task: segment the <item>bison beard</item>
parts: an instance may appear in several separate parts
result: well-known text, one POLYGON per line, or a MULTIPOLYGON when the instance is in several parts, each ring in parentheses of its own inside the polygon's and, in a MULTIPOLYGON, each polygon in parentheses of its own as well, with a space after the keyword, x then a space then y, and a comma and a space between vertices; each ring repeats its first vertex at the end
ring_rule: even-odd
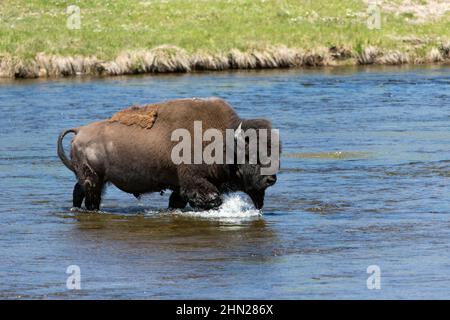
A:
POLYGON ((141 108, 133 107, 115 114, 112 118, 62 132, 58 139, 58 154, 63 163, 76 174, 77 180, 73 192, 73 207, 81 207, 83 199, 87 210, 99 210, 104 185, 108 182, 113 184, 123 191, 138 196, 145 193, 156 192, 168 189, 173 191, 169 200, 169 208, 183 208, 188 204, 194 208, 207 209, 216 208, 222 204, 221 194, 236 191, 243 191, 249 195, 257 209, 261 209, 264 204, 265 190, 276 182, 276 176, 261 176, 259 164, 174 164, 171 158, 171 153, 174 143, 170 138, 175 129, 184 128, 193 133, 193 121, 202 121, 204 130, 211 128, 219 129, 225 136, 225 129, 236 129, 241 122, 243 129, 272 129, 269 121, 260 119, 248 120, 240 119, 231 107, 223 99, 211 98, 208 99, 184 99, 172 100, 141 108), (62 144, 63 137, 70 132, 75 134, 71 144, 70 159, 65 155, 62 144))
POLYGON ((249 191, 247 192, 251 199, 256 209, 262 209, 262 208, 264 204, 265 190, 260 190, 258 191, 249 191))

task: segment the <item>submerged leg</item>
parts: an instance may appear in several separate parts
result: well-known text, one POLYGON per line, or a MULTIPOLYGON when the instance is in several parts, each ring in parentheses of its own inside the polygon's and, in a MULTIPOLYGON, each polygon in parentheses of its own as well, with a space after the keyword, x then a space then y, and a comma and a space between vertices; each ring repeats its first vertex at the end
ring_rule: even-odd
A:
POLYGON ((182 197, 181 196, 178 191, 173 191, 169 199, 169 208, 176 209, 182 209, 186 207, 188 201, 186 200, 182 197))
POLYGON ((83 186, 79 183, 77 182, 74 187, 73 192, 73 207, 77 208, 81 208, 82 203, 85 197, 85 192, 83 186))
POLYGON ((98 210, 100 209, 101 197, 103 187, 103 183, 99 184, 97 184, 93 186, 91 185, 85 185, 86 193, 85 205, 87 210, 98 210))
POLYGON ((101 197, 104 185, 103 178, 99 177, 94 171, 84 180, 85 198, 85 205, 87 210, 100 210, 101 197))
POLYGON ((191 207, 200 209, 207 210, 219 207, 223 203, 218 190, 215 186, 203 178, 196 178, 191 180, 188 184, 182 186, 181 192, 181 196, 188 199, 188 201, 191 207))

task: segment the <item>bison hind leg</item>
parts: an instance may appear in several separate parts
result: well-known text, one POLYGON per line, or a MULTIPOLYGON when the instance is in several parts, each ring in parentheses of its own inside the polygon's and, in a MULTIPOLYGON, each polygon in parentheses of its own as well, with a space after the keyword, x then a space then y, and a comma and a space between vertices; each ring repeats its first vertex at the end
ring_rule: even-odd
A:
POLYGON ((178 191, 173 191, 169 199, 169 208, 172 209, 182 209, 186 207, 188 201, 183 198, 178 191))
POLYGON ((84 164, 77 173, 77 175, 79 178, 79 183, 84 191, 85 202, 85 206, 87 210, 99 210, 105 180, 87 164, 84 164))
POLYGON ((78 182, 77 182, 74 187, 73 192, 73 207, 77 208, 81 208, 82 203, 85 197, 85 191, 83 186, 78 182))
POLYGON ((86 195, 85 204, 87 210, 99 210, 100 208, 101 198, 103 189, 103 185, 104 185, 102 181, 98 181, 94 183, 90 182, 89 180, 85 185, 85 190, 86 195))

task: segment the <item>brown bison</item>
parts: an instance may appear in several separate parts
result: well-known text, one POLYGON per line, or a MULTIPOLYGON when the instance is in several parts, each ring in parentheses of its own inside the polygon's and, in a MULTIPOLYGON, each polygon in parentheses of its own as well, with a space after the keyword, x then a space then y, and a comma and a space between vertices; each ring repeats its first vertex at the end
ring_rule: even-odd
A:
MULTIPOLYGON (((183 208, 189 203, 193 208, 208 209, 218 207, 222 202, 221 195, 226 192, 243 191, 249 195, 257 209, 263 208, 265 189, 276 182, 276 174, 263 175, 260 170, 268 165, 261 162, 258 155, 256 163, 245 161, 240 163, 233 161, 224 163, 196 164, 173 161, 173 151, 177 144, 172 137, 174 131, 181 128, 191 134, 195 134, 195 122, 201 121, 202 130, 213 128, 225 136, 229 129, 242 129, 241 133, 249 129, 271 129, 271 122, 260 119, 247 120, 240 119, 231 106, 220 98, 199 99, 195 98, 172 100, 140 107, 132 107, 119 112, 109 119, 67 130, 61 133, 58 139, 58 154, 65 166, 74 172, 78 180, 73 191, 73 207, 80 207, 84 199, 87 210, 99 210, 104 183, 112 183, 120 189, 137 197, 144 193, 159 192, 167 189, 172 190, 169 202, 169 208, 183 208), (65 155, 62 144, 63 138, 68 133, 76 134, 71 143, 70 159, 65 155)), ((249 158, 249 140, 247 136, 234 135, 232 159, 236 160, 238 148, 234 148, 240 138, 243 143, 246 154, 245 160, 249 158)), ((269 137, 265 143, 271 155, 273 146, 269 137)), ((194 152, 190 147, 182 152, 193 154, 194 152)), ((221 151, 226 154, 229 143, 221 151)), ((207 142, 201 141, 202 147, 206 146, 207 142)), ((256 139, 261 143, 260 133, 256 139)))

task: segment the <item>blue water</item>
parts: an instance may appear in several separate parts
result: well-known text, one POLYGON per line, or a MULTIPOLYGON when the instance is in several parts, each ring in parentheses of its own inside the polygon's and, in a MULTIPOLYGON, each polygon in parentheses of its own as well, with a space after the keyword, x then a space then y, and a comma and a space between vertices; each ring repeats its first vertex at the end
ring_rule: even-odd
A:
POLYGON ((396 68, 364 68, 220 73, 50 80, 0 81, 0 298, 76 298, 142 298, 146 299, 185 298, 337 299, 450 298, 450 67, 396 68), (56 157, 56 138, 60 131, 108 117, 126 106, 174 98, 219 96, 227 100, 243 118, 267 117, 279 128, 283 144, 282 168, 277 184, 269 189, 262 216, 248 207, 246 196, 239 195, 226 201, 224 207, 214 212, 167 212, 168 195, 147 195, 141 201, 112 187, 105 193, 101 213, 89 213, 71 210, 71 195, 75 177, 56 157), (81 290, 68 290, 66 268, 75 264, 81 269, 81 290), (370 264, 380 267, 381 289, 369 290, 366 283, 370 264))

